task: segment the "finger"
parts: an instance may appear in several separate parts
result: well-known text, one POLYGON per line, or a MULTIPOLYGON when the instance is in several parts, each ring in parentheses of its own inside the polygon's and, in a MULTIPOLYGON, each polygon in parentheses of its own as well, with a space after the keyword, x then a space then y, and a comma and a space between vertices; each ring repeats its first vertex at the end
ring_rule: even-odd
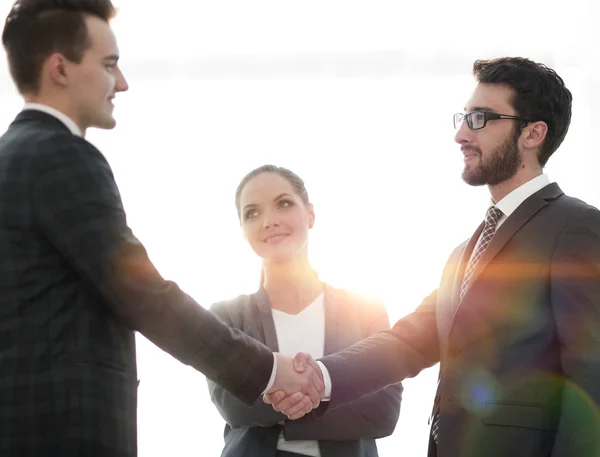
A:
POLYGON ((314 387, 319 393, 321 398, 323 397, 325 389, 325 386, 320 369, 319 370, 319 371, 313 374, 312 379, 312 383, 314 387))
POLYGON ((313 358, 309 356, 307 361, 309 366, 311 367, 313 371, 312 378, 312 382, 316 390, 320 393, 320 397, 324 396, 325 385, 324 387, 323 374, 321 368, 313 358))
POLYGON ((306 411, 305 409, 305 414, 309 414, 310 412, 314 410, 314 408, 312 404, 312 403, 308 405, 306 411))
POLYGON ((275 410, 281 412, 289 410, 303 400, 304 396, 303 392, 297 392, 293 394, 288 396, 287 396, 282 400, 272 405, 275 410))
MULTIPOLYGON (((319 404, 322 397, 321 392, 315 387, 314 383, 315 379, 312 379, 313 382, 309 383, 306 390, 306 394, 311 402, 311 404, 312 408, 316 408, 319 404)), ((316 378, 316 374, 314 377, 316 378)))
POLYGON ((312 358, 309 354, 301 352, 297 353, 293 360, 294 364, 294 368, 296 372, 301 373, 305 371, 307 365, 309 365, 312 360, 312 358))
POLYGON ((309 356, 307 360, 308 365, 317 373, 321 376, 322 376, 320 367, 319 366, 315 360, 311 357, 309 356))
POLYGON ((286 396, 286 393, 283 391, 276 391, 272 393, 266 393, 263 397, 263 399, 264 403, 269 404, 274 404, 278 403, 283 400, 286 396))
POLYGON ((285 413, 289 420, 296 420, 302 417, 309 412, 312 411, 312 405, 311 401, 308 397, 304 397, 299 403, 290 409, 283 412, 285 413))
POLYGON ((291 410, 286 412, 290 415, 287 417, 291 420, 296 420, 304 416, 312 411, 312 404, 309 398, 305 397, 298 405, 291 410))

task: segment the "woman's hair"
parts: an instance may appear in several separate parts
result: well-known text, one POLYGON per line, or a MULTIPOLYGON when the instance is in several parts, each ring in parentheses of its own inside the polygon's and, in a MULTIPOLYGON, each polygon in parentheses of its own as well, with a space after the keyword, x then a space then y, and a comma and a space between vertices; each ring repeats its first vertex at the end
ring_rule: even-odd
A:
POLYGON ((238 217, 241 221, 241 211, 240 204, 241 194, 246 184, 253 178, 263 173, 275 173, 288 181, 296 193, 307 206, 309 203, 309 197, 303 180, 291 170, 273 165, 267 164, 253 170, 243 177, 237 188, 235 196, 235 201, 238 217))

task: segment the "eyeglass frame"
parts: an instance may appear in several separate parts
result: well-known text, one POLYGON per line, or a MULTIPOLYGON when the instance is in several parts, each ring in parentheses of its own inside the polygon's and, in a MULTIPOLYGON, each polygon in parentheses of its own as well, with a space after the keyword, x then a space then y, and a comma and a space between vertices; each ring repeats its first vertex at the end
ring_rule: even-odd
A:
POLYGON ((455 113, 453 116, 453 122, 455 130, 459 130, 463 122, 466 121, 469 129, 474 131, 483 129, 487 124, 488 121, 493 120, 501 120, 503 119, 516 120, 527 123, 536 122, 536 121, 526 119, 518 116, 502 114, 488 111, 480 110, 475 110, 469 113, 455 113), (483 113, 484 117, 483 122, 483 126, 476 128, 472 128, 471 116, 475 113, 483 113), (463 116, 463 119, 457 127, 456 118, 459 115, 463 116))

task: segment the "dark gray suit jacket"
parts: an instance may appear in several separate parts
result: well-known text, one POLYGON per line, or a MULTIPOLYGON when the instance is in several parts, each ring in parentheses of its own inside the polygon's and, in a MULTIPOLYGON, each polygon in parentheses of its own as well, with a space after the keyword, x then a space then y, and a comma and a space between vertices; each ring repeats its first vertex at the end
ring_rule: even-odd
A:
MULTIPOLYGON (((282 427, 277 423, 287 418, 281 414, 259 400, 250 409, 218 385, 209 381, 209 389, 212 399, 225 421, 225 446, 221 457, 267 457, 275 455, 278 438, 282 428, 287 440, 318 440, 322 457, 377 457, 375 439, 390 435, 395 428, 399 415, 402 390, 401 384, 393 385, 378 393, 368 396, 341 408, 326 416, 317 418, 314 413, 296 421, 289 421, 282 427)), ((325 285, 325 338, 324 353, 329 354, 341 350, 378 331, 389 328, 389 320, 383 305, 347 291, 336 289, 325 285)), ((262 288, 256 294, 240 296, 232 300, 214 304, 210 309, 227 324, 240 329, 258 340, 263 342, 274 351, 278 350, 277 336, 270 306, 265 292, 262 288)))
POLYGON ((228 327, 179 289, 176 284, 163 280, 149 260, 144 248, 128 227, 120 196, 109 165, 101 153, 87 141, 73 135, 58 119, 38 111, 28 110, 20 113, 0 140, 0 456, 5 457, 20 456, 133 457, 137 454, 136 418, 137 384, 134 330, 139 331, 163 349, 222 385, 248 404, 254 402, 266 386, 272 369, 273 357, 270 350, 241 332, 228 327))
POLYGON ((600 211, 578 200, 565 196, 556 184, 550 184, 523 202, 498 230, 478 265, 467 293, 459 304, 459 292, 465 268, 482 228, 478 229, 469 240, 457 247, 448 260, 438 290, 425 299, 415 312, 398 321, 391 331, 383 332, 344 351, 322 359, 331 374, 333 390, 329 411, 400 380, 417 375, 422 369, 440 362, 440 380, 433 408, 440 412, 438 457, 596 457, 600 455, 600 235, 600 211))

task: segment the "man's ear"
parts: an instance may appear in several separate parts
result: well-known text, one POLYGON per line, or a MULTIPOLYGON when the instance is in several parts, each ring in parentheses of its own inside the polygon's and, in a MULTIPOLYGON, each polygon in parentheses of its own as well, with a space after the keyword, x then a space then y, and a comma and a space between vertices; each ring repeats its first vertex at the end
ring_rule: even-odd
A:
POLYGON ((64 87, 68 85, 69 79, 69 66, 73 64, 67 60, 63 54, 55 52, 48 58, 44 67, 51 81, 58 86, 64 87))
POLYGON ((539 149, 543 143, 546 137, 548 131, 548 127, 546 123, 542 121, 538 121, 532 123, 525 127, 524 131, 523 142, 523 147, 527 149, 539 149))

